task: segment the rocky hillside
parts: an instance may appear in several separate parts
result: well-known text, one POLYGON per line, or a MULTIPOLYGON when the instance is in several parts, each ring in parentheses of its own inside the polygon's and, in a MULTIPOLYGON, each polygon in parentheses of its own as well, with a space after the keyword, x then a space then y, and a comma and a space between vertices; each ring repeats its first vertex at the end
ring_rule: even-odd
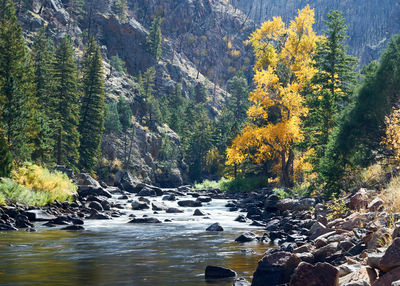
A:
MULTIPOLYGON (((32 0, 30 1, 16 1, 17 13, 28 43, 32 43, 35 33, 43 27, 56 44, 67 34, 72 36, 75 45, 78 64, 83 53, 85 37, 89 33, 94 35, 100 44, 104 60, 106 83, 107 103, 116 102, 120 96, 125 97, 134 109, 141 108, 132 104, 139 93, 136 78, 139 73, 143 73, 150 67, 156 67, 155 89, 155 97, 159 98, 172 92, 177 84, 182 84, 182 95, 188 98, 192 86, 201 83, 207 87, 209 97, 207 104, 212 117, 217 116, 229 94, 224 89, 227 81, 239 70, 243 70, 250 76, 252 58, 243 55, 251 54, 242 43, 249 35, 251 31, 243 13, 229 5, 225 0, 213 1, 209 0, 189 1, 184 0, 150 1, 127 1, 126 19, 122 19, 115 9, 117 0, 84 1, 83 9, 77 9, 77 0, 32 0), (157 61, 149 51, 146 39, 150 29, 152 20, 158 15, 163 17, 162 28, 163 39, 162 46, 162 57, 157 61), (110 66, 110 58, 117 55, 126 63, 127 72, 118 72, 110 66)), ((104 159, 109 162, 128 162, 130 171, 141 181, 159 184, 165 186, 182 184, 186 179, 186 168, 181 155, 176 155, 172 162, 168 162, 168 168, 159 162, 159 152, 165 135, 176 147, 180 154, 180 138, 167 126, 160 126, 152 131, 136 122, 128 134, 105 136, 102 146, 104 159), (129 158, 126 158, 126 141, 129 145, 129 158)))
POLYGON ((372 59, 377 59, 381 50, 386 46, 388 40, 394 33, 398 33, 400 29, 400 4, 398 1, 386 0, 368 0, 364 1, 334 0, 327 1, 323 0, 303 0, 299 1, 291 0, 232 0, 231 4, 240 9, 251 19, 257 24, 272 18, 274 16, 281 15, 286 20, 291 19, 297 14, 297 10, 308 4, 316 10, 316 22, 317 30, 321 32, 324 28, 322 21, 330 10, 339 10, 343 12, 349 26, 349 33, 350 37, 348 42, 349 48, 351 53, 361 59, 361 64, 366 64, 372 59))

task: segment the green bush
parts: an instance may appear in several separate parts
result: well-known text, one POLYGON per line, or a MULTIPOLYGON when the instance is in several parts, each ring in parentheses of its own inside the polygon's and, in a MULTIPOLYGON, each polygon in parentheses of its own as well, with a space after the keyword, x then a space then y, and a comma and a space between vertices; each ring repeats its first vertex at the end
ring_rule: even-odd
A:
POLYGON ((206 180, 199 184, 195 184, 195 189, 199 190, 202 189, 219 189, 223 191, 233 191, 248 192, 268 186, 267 180, 265 176, 255 176, 251 177, 240 177, 232 180, 230 179, 222 178, 218 181, 214 181, 206 180))
POLYGON ((59 172, 51 172, 47 169, 43 168, 39 166, 27 163, 12 172, 11 179, 2 179, 0 182, 0 202, 19 203, 31 206, 41 206, 58 201, 71 201, 78 188, 66 175, 59 172))

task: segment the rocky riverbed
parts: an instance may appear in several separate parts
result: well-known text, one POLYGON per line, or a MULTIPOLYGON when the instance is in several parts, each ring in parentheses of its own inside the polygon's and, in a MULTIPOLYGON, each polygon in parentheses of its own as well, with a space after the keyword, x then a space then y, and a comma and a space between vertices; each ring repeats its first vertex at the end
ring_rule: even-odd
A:
MULTIPOLYGON (((121 280, 121 285, 173 285, 174 281, 181 281, 181 285, 202 285, 204 279, 216 285, 252 285, 256 286, 273 285, 333 285, 398 285, 391 283, 400 280, 400 229, 396 224, 400 215, 384 213, 382 201, 366 190, 362 190, 346 199, 352 214, 332 220, 327 219, 330 210, 317 198, 288 199, 280 200, 271 189, 263 189, 248 193, 223 193, 218 190, 207 190, 193 191, 189 185, 171 189, 163 189, 150 185, 133 183, 127 172, 116 185, 111 187, 97 181, 84 173, 75 177, 79 187, 78 195, 72 203, 60 202, 39 209, 15 205, 0 208, 0 231, 23 229, 33 232, 45 233, 49 230, 70 231, 74 233, 101 232, 115 233, 116 237, 131 235, 133 227, 137 236, 131 239, 138 245, 154 238, 145 236, 166 236, 162 243, 167 247, 169 241, 176 246, 173 251, 188 251, 180 254, 179 258, 194 259, 189 265, 196 265, 196 248, 201 247, 207 254, 200 257, 196 272, 188 268, 184 276, 193 278, 186 281, 180 275, 161 281, 147 276, 140 282, 132 284, 131 280, 121 280), (225 259, 217 259, 209 253, 226 258, 237 252, 247 259, 246 266, 235 268, 235 264, 242 264, 241 259, 236 259, 227 264, 225 259), (185 235, 190 240, 200 242, 185 248, 185 235), (199 264, 203 272, 199 274, 199 264)), ((164 259, 163 265, 168 264, 168 256, 172 257, 170 267, 182 267, 182 260, 177 261, 171 253, 172 249, 162 249, 160 257, 164 259)), ((121 245, 135 246, 124 240, 108 242, 107 248, 117 256, 121 245)), ((159 267, 149 255, 150 260, 142 259, 142 263, 159 267)), ((157 251, 156 246, 152 245, 145 251, 157 251)), ((104 285, 112 285, 106 278, 104 285)), ((6 238, 10 234, 4 233, 1 238, 6 238)), ((92 285, 92 280, 86 285, 92 285)))

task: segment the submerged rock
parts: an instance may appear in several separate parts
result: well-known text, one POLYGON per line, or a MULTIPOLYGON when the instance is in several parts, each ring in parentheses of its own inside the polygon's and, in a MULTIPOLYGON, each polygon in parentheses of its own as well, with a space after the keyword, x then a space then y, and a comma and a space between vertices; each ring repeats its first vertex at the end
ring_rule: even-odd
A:
POLYGON ((78 231, 85 230, 85 228, 83 226, 79 225, 72 225, 65 227, 60 230, 74 231, 78 231))
POLYGON ((182 207, 201 207, 202 205, 202 203, 198 201, 188 200, 181 200, 183 201, 178 201, 178 205, 182 207))
POLYGON ((237 276, 236 272, 230 269, 217 266, 207 266, 205 270, 205 279, 214 279, 233 278, 237 276))
POLYGON ((161 223, 161 221, 156 218, 148 217, 144 217, 142 218, 135 218, 132 220, 128 222, 130 223, 161 223))

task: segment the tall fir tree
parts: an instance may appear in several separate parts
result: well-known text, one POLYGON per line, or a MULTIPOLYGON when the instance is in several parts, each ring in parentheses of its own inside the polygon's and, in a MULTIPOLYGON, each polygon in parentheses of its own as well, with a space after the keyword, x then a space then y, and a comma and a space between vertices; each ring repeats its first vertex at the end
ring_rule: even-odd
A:
POLYGON ((22 30, 20 26, 17 22, 13 1, 9 0, 0 0, 0 103, 0 127, 4 132, 6 140, 14 159, 18 161, 22 161, 30 159, 31 147, 30 142, 35 133, 33 129, 32 119, 32 115, 35 110, 33 76, 32 64, 22 34, 22 30))
POLYGON ((6 140, 3 135, 1 131, 0 133, 0 177, 8 177, 10 174, 12 167, 12 156, 9 150, 6 140))
POLYGON ((78 162, 79 156, 78 148, 80 139, 78 130, 79 120, 79 98, 78 87, 77 68, 74 60, 72 43, 69 37, 63 38, 56 51, 54 67, 54 81, 55 85, 54 94, 54 102, 52 108, 52 116, 56 121, 55 130, 56 158, 57 164, 65 164, 71 167, 76 167, 78 162))
POLYGON ((147 38, 147 42, 149 51, 154 57, 157 61, 161 58, 162 52, 162 35, 161 26, 162 20, 161 16, 156 16, 153 20, 151 28, 147 38))
POLYGON ((102 59, 99 47, 95 41, 94 37, 92 37, 88 45, 84 58, 83 83, 83 93, 81 105, 81 118, 79 128, 80 137, 79 158, 79 165, 82 170, 92 172, 97 163, 97 159, 99 156, 101 142, 104 130, 104 119, 105 103, 104 80, 102 59))
POLYGON ((307 105, 309 109, 309 114, 305 122, 306 138, 306 143, 308 147, 314 149, 314 154, 311 160, 314 166, 314 170, 318 171, 320 160, 324 155, 327 146, 328 140, 333 128, 337 126, 339 115, 345 107, 350 102, 353 89, 356 82, 356 77, 355 68, 358 60, 346 53, 347 48, 345 42, 347 38, 347 26, 341 12, 337 11, 331 11, 328 15, 328 19, 325 23, 328 29, 324 32, 325 36, 322 41, 318 43, 317 49, 314 57, 315 63, 315 67, 318 71, 313 77, 307 90, 307 105))
POLYGON ((32 159, 37 162, 42 163, 54 162, 52 154, 54 151, 54 136, 52 126, 54 126, 53 118, 49 118, 48 114, 51 109, 52 103, 54 99, 53 95, 54 87, 54 74, 53 70, 54 56, 54 49, 51 41, 46 37, 45 30, 41 29, 36 35, 32 49, 32 55, 34 70, 35 95, 38 109, 34 116, 34 119, 37 124, 38 128, 37 136, 33 139, 33 146, 32 159))

